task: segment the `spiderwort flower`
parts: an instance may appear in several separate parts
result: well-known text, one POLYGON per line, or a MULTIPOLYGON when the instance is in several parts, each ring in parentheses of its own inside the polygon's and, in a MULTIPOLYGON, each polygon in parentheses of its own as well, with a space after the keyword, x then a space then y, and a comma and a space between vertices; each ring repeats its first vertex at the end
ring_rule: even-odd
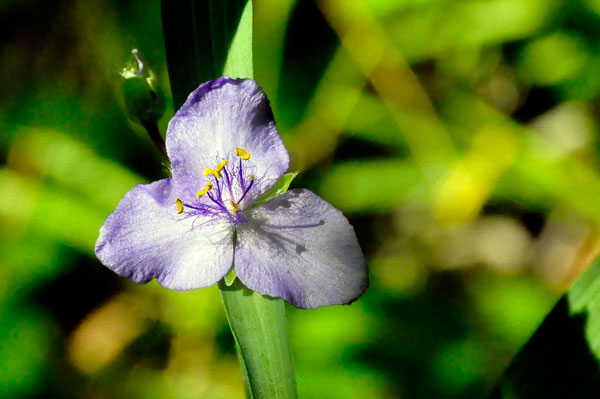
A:
POLYGON ((146 185, 138 185, 128 192, 102 226, 96 245, 95 253, 102 263, 120 275, 139 283, 146 283, 155 277, 163 287, 179 290, 207 287, 223 279, 233 265, 238 277, 247 287, 264 295, 282 298, 300 308, 313 308, 328 305, 349 303, 358 298, 368 285, 366 265, 352 227, 341 212, 310 191, 303 189, 293 189, 264 203, 255 203, 289 168, 289 156, 277 131, 268 100, 254 80, 222 77, 203 84, 192 93, 170 122, 166 137, 166 147, 171 164, 172 176, 146 185))

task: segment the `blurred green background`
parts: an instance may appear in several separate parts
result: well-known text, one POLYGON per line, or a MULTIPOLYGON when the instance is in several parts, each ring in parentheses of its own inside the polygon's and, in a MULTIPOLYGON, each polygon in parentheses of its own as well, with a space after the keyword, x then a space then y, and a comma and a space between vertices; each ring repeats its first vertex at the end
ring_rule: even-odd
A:
MULTIPOLYGON (((292 157, 292 169, 302 171, 292 186, 310 188, 343 211, 352 221, 370 266, 371 287, 356 304, 307 311, 287 308, 300 398, 483 398, 556 300, 600 249, 600 191, 598 123, 600 118, 600 0, 326 0, 322 1, 254 0, 255 78, 270 97, 279 129, 292 157)), ((4 398, 242 398, 243 388, 234 348, 216 287, 180 293, 163 289, 154 282, 141 287, 117 276, 94 259, 93 249, 100 225, 132 186, 165 177, 168 165, 140 127, 127 120, 121 98, 121 70, 136 47, 169 93, 158 0, 0 1, 0 260, 0 396, 4 398)), ((160 125, 163 133, 173 111, 172 100, 160 125)))

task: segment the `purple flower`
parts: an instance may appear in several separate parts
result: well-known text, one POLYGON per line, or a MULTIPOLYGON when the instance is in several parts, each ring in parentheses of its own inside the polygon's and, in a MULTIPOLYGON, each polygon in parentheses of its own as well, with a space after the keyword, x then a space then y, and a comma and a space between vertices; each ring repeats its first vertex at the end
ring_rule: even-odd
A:
POLYGON ((146 283, 155 277, 163 287, 179 290, 195 289, 212 285, 224 278, 233 264, 238 277, 247 287, 264 295, 283 298, 299 308, 315 308, 327 305, 350 303, 359 297, 368 286, 366 265, 353 229, 341 212, 310 191, 303 189, 292 189, 264 203, 261 198, 289 168, 289 156, 277 131, 268 100, 254 80, 222 77, 203 84, 191 94, 169 123, 166 144, 172 170, 172 177, 132 188, 106 220, 96 243, 95 253, 102 263, 120 275, 139 283, 146 283))

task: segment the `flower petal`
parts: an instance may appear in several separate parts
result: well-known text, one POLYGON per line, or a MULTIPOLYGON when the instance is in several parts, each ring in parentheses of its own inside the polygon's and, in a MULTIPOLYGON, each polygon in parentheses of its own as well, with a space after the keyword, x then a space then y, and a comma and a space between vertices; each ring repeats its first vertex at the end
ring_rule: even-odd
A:
POLYGON ((191 94, 169 123, 166 139, 166 144, 175 183, 189 195, 206 185, 206 179, 203 174, 206 168, 214 169, 219 161, 230 154, 235 159, 236 148, 241 148, 247 151, 251 157, 249 163, 256 167, 254 173, 259 179, 262 191, 267 190, 289 167, 289 156, 277 131, 268 99, 256 82, 249 79, 233 79, 225 76, 215 80, 204 83, 191 94))
POLYGON ((219 281, 230 269, 233 258, 233 230, 231 224, 227 222, 204 220, 194 220, 177 214, 177 209, 172 192, 172 179, 165 179, 146 185, 138 185, 126 194, 117 207, 108 217, 100 230, 100 234, 96 244, 95 252, 100 261, 118 274, 139 283, 146 283, 155 277, 163 287, 180 290, 193 289, 212 285, 219 281))
POLYGON ((248 287, 262 294, 285 299, 299 308, 316 308, 322 306, 337 304, 347 304, 355 300, 364 292, 368 285, 368 279, 365 261, 352 227, 341 212, 310 191, 301 189, 293 189, 262 205, 245 212, 248 222, 237 226, 237 242, 235 254, 235 266, 238 277, 248 287))

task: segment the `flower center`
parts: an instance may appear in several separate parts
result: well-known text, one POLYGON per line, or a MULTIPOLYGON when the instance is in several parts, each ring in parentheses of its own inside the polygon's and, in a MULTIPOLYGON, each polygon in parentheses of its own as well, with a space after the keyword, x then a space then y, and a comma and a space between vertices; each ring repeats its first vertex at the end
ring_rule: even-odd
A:
POLYGON ((226 218, 236 225, 247 221, 244 217, 242 212, 250 191, 255 185, 256 176, 252 173, 253 165, 248 165, 251 155, 244 149, 236 147, 235 154, 220 160, 214 169, 206 168, 203 173, 209 180, 204 188, 196 193, 196 200, 187 203, 175 197, 178 215, 185 212, 185 216, 205 216, 226 218))

